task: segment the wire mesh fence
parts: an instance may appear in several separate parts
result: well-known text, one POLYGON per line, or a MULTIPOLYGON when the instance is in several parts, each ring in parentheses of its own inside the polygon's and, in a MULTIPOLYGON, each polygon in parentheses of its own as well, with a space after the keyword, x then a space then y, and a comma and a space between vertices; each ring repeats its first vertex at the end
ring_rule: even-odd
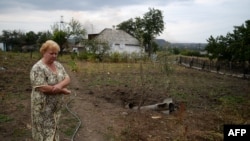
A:
POLYGON ((190 57, 183 56, 179 56, 177 59, 178 64, 183 65, 187 67, 193 68, 195 69, 207 71, 214 72, 227 75, 230 75, 243 78, 250 78, 250 66, 248 61, 241 62, 223 61, 213 60, 209 60, 208 58, 190 57))

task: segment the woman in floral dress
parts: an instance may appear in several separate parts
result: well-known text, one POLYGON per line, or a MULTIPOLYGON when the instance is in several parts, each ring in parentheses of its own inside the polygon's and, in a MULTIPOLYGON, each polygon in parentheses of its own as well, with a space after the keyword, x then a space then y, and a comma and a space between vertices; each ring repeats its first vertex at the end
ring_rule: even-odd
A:
POLYGON ((60 49, 59 45, 55 41, 49 40, 42 45, 40 49, 40 53, 42 54, 42 58, 37 62, 33 66, 30 72, 30 78, 32 87, 31 100, 31 109, 32 131, 32 136, 35 141, 59 141, 59 136, 58 129, 59 119, 61 114, 61 110, 63 103, 63 95, 72 93, 65 87, 70 83, 70 78, 61 63, 59 63, 56 59, 60 49))

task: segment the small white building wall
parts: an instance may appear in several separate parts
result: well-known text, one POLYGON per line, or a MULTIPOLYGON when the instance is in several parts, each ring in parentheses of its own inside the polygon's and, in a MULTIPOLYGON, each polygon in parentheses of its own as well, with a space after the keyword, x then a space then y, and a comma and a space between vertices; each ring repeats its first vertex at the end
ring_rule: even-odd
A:
POLYGON ((4 43, 0 43, 0 50, 2 51, 6 51, 6 48, 4 43))
POLYGON ((142 53, 140 52, 144 50, 141 50, 141 47, 137 46, 128 45, 122 44, 112 44, 110 52, 126 53, 130 54, 133 53, 142 53))

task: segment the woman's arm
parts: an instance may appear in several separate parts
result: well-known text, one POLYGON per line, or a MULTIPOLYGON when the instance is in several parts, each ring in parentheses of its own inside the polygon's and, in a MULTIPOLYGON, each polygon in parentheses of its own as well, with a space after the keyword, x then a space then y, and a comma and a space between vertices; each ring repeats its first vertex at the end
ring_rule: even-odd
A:
POLYGON ((53 86, 59 89, 62 89, 66 87, 68 84, 69 86, 70 81, 70 77, 66 76, 68 77, 65 77, 65 79, 57 84, 56 84, 53 86))
POLYGON ((41 86, 36 88, 37 90, 42 92, 46 94, 59 94, 60 93, 65 94, 69 94, 72 92, 66 88, 64 88, 60 89, 60 88, 48 85, 43 85, 45 86, 41 86))

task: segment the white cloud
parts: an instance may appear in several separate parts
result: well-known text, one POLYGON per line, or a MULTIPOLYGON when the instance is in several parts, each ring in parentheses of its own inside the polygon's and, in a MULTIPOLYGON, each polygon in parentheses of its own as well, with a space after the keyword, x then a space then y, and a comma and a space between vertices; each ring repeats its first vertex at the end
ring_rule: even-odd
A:
POLYGON ((77 0, 73 2, 68 0, 56 1, 50 1, 46 0, 42 1, 24 0, 19 1, 13 0, 12 1, 2 0, 0 3, 0 31, 5 30, 9 30, 20 29, 24 31, 42 31, 49 30, 54 23, 60 21, 61 16, 63 16, 65 22, 69 22, 73 18, 78 20, 88 29, 89 33, 97 33, 105 28, 109 28, 131 18, 140 17, 150 10, 147 8, 153 8, 161 10, 163 13, 165 24, 165 32, 159 37, 172 42, 206 42, 206 40, 211 35, 216 36, 225 34, 232 31, 234 26, 243 24, 250 17, 249 10, 250 0, 244 0, 239 1, 231 0, 153 0, 144 0, 146 1, 136 0, 117 1, 111 0, 106 1, 90 0, 84 0, 86 1, 77 0))

